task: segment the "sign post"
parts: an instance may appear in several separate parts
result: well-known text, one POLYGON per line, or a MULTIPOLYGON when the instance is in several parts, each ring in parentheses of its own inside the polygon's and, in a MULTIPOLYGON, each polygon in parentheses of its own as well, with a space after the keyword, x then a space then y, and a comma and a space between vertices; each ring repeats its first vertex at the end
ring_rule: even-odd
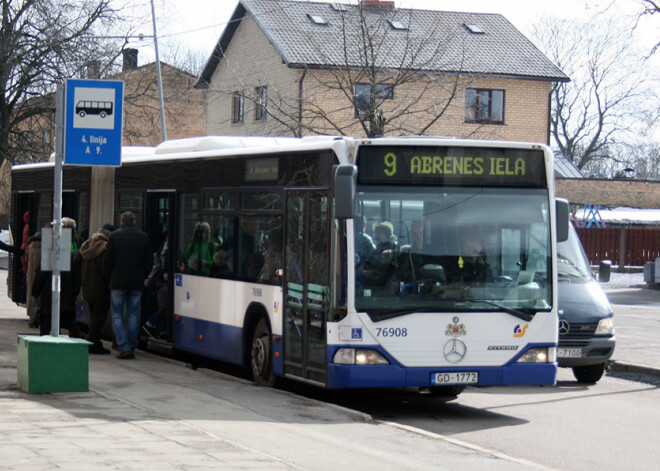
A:
POLYGON ((123 81, 83 80, 66 80, 64 86, 58 86, 56 117, 57 125, 53 204, 53 221, 51 253, 42 255, 42 269, 52 270, 53 278, 52 293, 51 336, 56 337, 60 334, 60 311, 61 271, 70 271, 70 261, 71 241, 63 247, 61 222, 62 214, 62 189, 63 165, 90 165, 121 166, 122 117, 123 109, 123 81))
POLYGON ((51 337, 19 336, 17 359, 18 384, 24 391, 32 393, 88 391, 88 341, 60 337, 60 313, 61 271, 70 271, 71 247, 71 229, 62 229, 62 207, 63 165, 121 166, 121 148, 123 101, 123 82, 94 80, 67 80, 64 85, 59 85, 57 91, 56 124, 56 154, 54 174, 53 213, 53 228, 43 230, 41 270, 52 272, 51 337))

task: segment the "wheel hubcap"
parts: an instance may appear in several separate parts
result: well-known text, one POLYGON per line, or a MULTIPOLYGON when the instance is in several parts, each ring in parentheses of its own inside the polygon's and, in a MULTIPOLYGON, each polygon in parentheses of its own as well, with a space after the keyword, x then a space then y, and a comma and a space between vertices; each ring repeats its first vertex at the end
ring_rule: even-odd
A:
POLYGON ((267 355, 267 348, 264 341, 264 338, 255 338, 252 349, 252 369, 254 374, 260 376, 265 368, 267 355))

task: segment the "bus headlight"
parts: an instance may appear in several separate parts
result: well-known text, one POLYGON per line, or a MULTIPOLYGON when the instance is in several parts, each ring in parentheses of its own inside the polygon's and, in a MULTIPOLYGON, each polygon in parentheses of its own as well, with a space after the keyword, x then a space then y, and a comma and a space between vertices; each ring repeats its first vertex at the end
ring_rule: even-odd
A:
POLYGON ((613 318, 611 317, 609 318, 605 318, 600 320, 595 331, 594 335, 614 335, 614 327, 613 318))
POLYGON ((519 363, 551 363, 556 361, 556 347, 536 347, 528 350, 516 361, 519 363))
POLYGON ((388 360, 381 355, 378 351, 370 349, 341 348, 334 354, 333 362, 339 364, 373 365, 378 365, 389 364, 388 360))

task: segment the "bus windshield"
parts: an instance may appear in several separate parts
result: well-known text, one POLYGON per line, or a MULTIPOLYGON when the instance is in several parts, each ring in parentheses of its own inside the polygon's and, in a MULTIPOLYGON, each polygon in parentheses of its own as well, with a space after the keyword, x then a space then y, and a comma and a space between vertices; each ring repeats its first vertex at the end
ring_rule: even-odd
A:
POLYGON ((444 312, 487 311, 508 312, 524 319, 530 319, 537 312, 550 310, 552 297, 550 220, 548 190, 538 188, 514 188, 357 185, 355 220, 356 309, 369 314, 374 321, 415 312, 444 312))

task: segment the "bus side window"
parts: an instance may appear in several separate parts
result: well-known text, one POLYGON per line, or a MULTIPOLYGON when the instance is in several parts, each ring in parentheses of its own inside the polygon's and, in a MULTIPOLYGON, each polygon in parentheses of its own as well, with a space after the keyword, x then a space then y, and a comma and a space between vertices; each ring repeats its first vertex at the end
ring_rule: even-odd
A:
POLYGON ((218 278, 232 278, 234 274, 234 229, 235 217, 230 215, 222 215, 214 214, 204 218, 209 221, 211 228, 211 242, 213 253, 213 262, 210 272, 210 276, 218 278))
POLYGON ((259 274, 263 265, 263 255, 260 250, 260 240, 259 221, 257 217, 251 216, 240 216, 238 220, 238 245, 237 258, 235 261, 239 277, 251 281, 255 281, 259 274))
POLYGON ((200 202, 198 193, 184 193, 180 195, 179 204, 180 209, 177 223, 179 247, 178 246, 176 269, 181 272, 190 272, 186 266, 185 254, 187 247, 193 236, 195 224, 200 221, 200 202))

